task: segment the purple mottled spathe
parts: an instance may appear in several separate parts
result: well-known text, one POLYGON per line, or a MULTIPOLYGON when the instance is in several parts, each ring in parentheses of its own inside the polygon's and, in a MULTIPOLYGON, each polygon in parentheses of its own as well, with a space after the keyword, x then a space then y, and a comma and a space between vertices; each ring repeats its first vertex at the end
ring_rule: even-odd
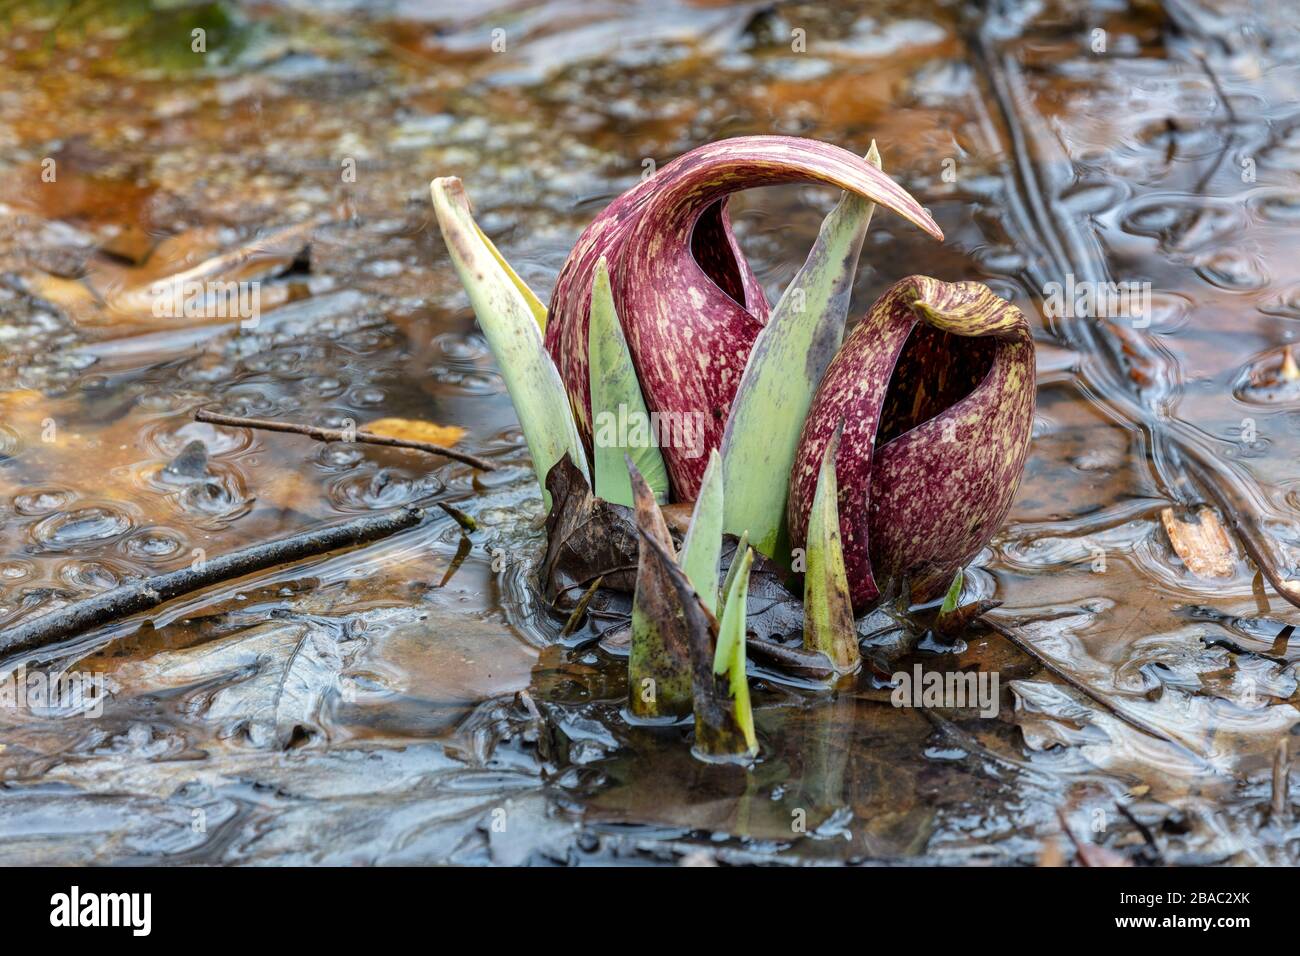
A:
POLYGON ((990 540, 1005 518, 1022 474, 1031 436, 1035 391, 1034 347, 1027 323, 1020 311, 977 282, 948 283, 913 275, 887 290, 857 326, 827 370, 806 419, 790 479, 788 514, 792 544, 803 546, 823 451, 842 421, 843 431, 836 457, 841 533, 852 600, 856 612, 907 584, 916 599, 926 600, 941 594, 956 573, 990 540))
POLYGON ((730 193, 746 188, 802 181, 821 182, 852 191, 896 212, 941 240, 943 235, 928 213, 895 182, 859 157, 832 145, 793 137, 759 136, 726 140, 700 147, 678 158, 615 200, 586 229, 560 272, 550 304, 545 343, 564 381, 583 440, 590 445, 592 433, 587 346, 590 297, 594 268, 601 255, 607 257, 614 300, 649 411, 702 425, 702 440, 693 447, 663 447, 675 500, 694 500, 712 449, 720 448, 725 422, 756 335, 768 319, 769 306, 732 233, 725 206, 730 193))

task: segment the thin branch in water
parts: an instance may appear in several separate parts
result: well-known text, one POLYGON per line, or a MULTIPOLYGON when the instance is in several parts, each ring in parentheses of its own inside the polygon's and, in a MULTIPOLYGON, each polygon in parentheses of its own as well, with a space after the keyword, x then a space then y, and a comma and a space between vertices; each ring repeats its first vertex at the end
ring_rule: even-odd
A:
POLYGON ((603 581, 603 576, 596 579, 590 586, 577 603, 561 631, 561 637, 568 637, 576 631, 593 597, 603 581))
POLYGON ((446 586, 456 572, 463 564, 472 549, 472 542, 467 536, 462 535, 459 540, 457 550, 438 585, 439 589, 446 586))
POLYGON ((391 437, 361 430, 340 429, 312 426, 307 424, 224 414, 198 408, 194 416, 196 421, 217 425, 265 430, 303 435, 322 442, 350 442, 412 449, 438 455, 470 465, 482 471, 495 471, 498 466, 480 457, 429 442, 391 437))
POLYGON ((605 577, 619 573, 636 571, 638 564, 631 564, 619 565, 602 571, 571 584, 557 590, 556 596, 548 605, 554 610, 559 611, 558 600, 569 592, 584 589, 594 580, 601 580, 605 577))
POLYGON ((471 533, 477 530, 477 522, 472 516, 463 511, 443 502, 439 501, 434 503, 457 523, 465 534, 471 533))
POLYGON ((49 612, 0 632, 0 656, 35 650, 81 634, 93 628, 156 607, 179 596, 216 584, 335 550, 376 541, 412 527, 424 519, 425 511, 409 506, 392 512, 362 517, 231 552, 179 570, 143 578, 49 612))
POLYGON ((1117 810, 1139 833, 1147 845, 1155 855, 1157 860, 1163 860, 1163 853, 1151 829, 1136 816, 1128 806, 1116 800, 1115 806, 1117 810))
POLYGON ((1098 704, 1114 716, 1135 729, 1171 745, 1187 750, 1186 746, 1179 743, 1158 729, 1124 712, 1102 694, 1058 665, 1040 651, 1014 629, 987 617, 981 619, 988 627, 1005 638, 1018 648, 1033 658, 1053 675, 1098 704))

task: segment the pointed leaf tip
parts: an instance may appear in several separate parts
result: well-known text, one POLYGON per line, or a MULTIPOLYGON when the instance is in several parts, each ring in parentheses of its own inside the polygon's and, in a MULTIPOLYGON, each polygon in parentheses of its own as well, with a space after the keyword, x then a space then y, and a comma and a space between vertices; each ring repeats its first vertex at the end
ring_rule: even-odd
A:
MULTIPOLYGON (((876 204, 847 191, 824 221, 805 263, 790 283, 765 327, 759 332, 741 378, 722 440, 726 502, 725 530, 734 534, 745 528, 753 532, 754 546, 762 553, 786 565, 790 546, 787 519, 788 482, 773 481, 771 475, 790 475, 794 465, 803 428, 819 384, 842 342, 854 275, 876 204)), ((876 170, 881 164, 874 140, 866 158, 876 170)))
POLYGON ((954 577, 942 604, 939 612, 941 616, 956 611, 964 583, 964 573, 960 568, 954 577))
POLYGON ((474 222, 462 182, 453 176, 433 180, 430 185, 433 206, 449 254, 505 382, 530 451, 546 507, 552 505, 544 480, 553 466, 567 454, 589 481, 587 459, 559 372, 545 350, 536 309, 540 304, 474 222))
POLYGON ((667 469, 659 447, 614 304, 606 258, 601 256, 594 271, 591 295, 588 352, 593 423, 592 440, 596 495, 609 501, 632 506, 633 496, 625 461, 629 461, 644 478, 660 503, 668 501, 669 485, 667 469))
POLYGON ((835 460, 843 428, 841 423, 827 445, 821 463, 809 521, 806 545, 804 646, 807 650, 825 653, 838 673, 857 671, 861 661, 841 540, 835 460))
POLYGON ((729 586, 722 618, 719 624, 718 638, 713 663, 714 675, 726 675, 735 723, 741 731, 747 753, 751 755, 758 751, 746 670, 746 634, 748 585, 754 558, 753 549, 746 547, 733 562, 733 568, 739 565, 739 570, 733 575, 729 575, 729 586))
POLYGON ((681 563, 683 568, 705 607, 712 613, 716 613, 718 600, 718 570, 721 552, 721 537, 723 528, 724 494, 721 473, 721 459, 715 449, 711 454, 693 511, 691 521, 682 546, 681 563))

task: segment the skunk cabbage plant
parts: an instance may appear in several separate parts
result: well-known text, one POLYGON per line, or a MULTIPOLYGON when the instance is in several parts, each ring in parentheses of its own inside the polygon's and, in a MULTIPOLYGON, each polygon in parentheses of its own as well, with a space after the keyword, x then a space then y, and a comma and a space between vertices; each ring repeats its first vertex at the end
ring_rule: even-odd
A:
POLYGON ((586 228, 557 278, 548 311, 475 224, 459 179, 432 183, 434 208, 448 249, 513 400, 547 506, 546 477, 566 456, 599 500, 632 508, 638 552, 631 620, 629 711, 635 718, 677 720, 694 711, 697 753, 710 759, 749 759, 757 747, 746 676, 746 602, 762 555, 764 583, 784 568, 804 573, 804 648, 840 675, 861 666, 853 614, 904 589, 923 600, 940 595, 1003 522, 1023 471, 1031 431, 1035 384, 1033 340, 1023 314, 980 284, 911 276, 892 285, 844 340, 853 275, 876 206, 892 211, 941 241, 943 235, 926 210, 884 173, 875 143, 864 159, 831 145, 791 137, 761 136, 727 140, 693 149, 616 199, 586 228), (792 182, 826 183, 845 191, 825 221, 808 258, 773 309, 739 248, 726 213, 729 194, 746 188, 792 182), (678 552, 661 509, 664 503, 695 502, 690 527, 678 552), (738 536, 725 581, 718 581, 724 534, 738 536))

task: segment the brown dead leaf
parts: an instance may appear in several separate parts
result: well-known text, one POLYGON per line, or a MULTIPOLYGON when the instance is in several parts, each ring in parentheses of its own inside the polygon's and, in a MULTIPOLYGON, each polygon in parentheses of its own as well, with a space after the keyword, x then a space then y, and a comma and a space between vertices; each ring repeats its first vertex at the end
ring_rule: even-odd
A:
POLYGON ((553 466, 545 483, 553 505, 546 521, 547 551, 541 567, 541 579, 546 599, 560 607, 571 608, 595 579, 604 576, 604 588, 631 593, 635 587, 637 557, 639 550, 635 521, 631 509, 596 498, 583 475, 567 456, 553 466))

